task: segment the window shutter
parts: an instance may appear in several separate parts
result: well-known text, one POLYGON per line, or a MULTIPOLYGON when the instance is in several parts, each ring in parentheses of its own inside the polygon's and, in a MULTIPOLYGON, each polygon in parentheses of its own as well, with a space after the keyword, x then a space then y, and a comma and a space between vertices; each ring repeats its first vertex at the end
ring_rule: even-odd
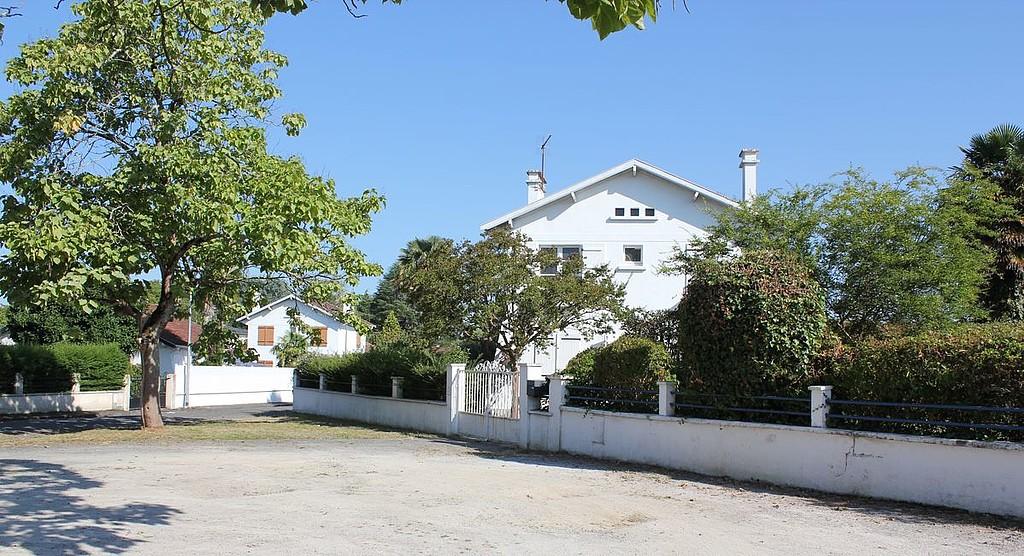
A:
POLYGON ((258 326, 258 336, 257 343, 261 346, 269 346, 274 344, 274 326, 258 326))

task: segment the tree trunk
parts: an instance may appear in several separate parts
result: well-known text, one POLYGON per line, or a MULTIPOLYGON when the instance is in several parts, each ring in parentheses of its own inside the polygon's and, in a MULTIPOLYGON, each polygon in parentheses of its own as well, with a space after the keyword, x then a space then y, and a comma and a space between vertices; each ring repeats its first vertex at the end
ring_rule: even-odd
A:
POLYGON ((141 393, 142 408, 141 413, 143 428, 152 429, 164 427, 160 412, 159 399, 160 369, 159 360, 159 345, 158 341, 159 331, 150 329, 142 332, 140 340, 140 350, 142 370, 141 393))

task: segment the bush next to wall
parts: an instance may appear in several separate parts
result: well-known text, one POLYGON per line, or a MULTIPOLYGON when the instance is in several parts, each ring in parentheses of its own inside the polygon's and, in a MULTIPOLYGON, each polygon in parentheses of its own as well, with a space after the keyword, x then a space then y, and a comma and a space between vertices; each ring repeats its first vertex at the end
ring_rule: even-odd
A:
POLYGON ((1024 325, 1009 323, 959 325, 947 330, 927 332, 918 335, 867 339, 831 350, 820 358, 821 380, 834 387, 834 397, 845 399, 1024 407, 1024 325))
POLYGON ((826 332, 825 305, 822 290, 807 270, 794 259, 784 254, 767 251, 754 251, 735 257, 703 259, 691 262, 688 269, 690 280, 679 307, 679 377, 682 388, 713 394, 743 396, 771 393, 798 393, 805 387, 813 371, 813 359, 826 332))
POLYGON ((124 377, 131 369, 128 358, 117 344, 76 345, 64 344, 44 346, 22 344, 11 346, 0 346, 0 388, 3 393, 13 393, 16 373, 22 373, 26 393, 66 392, 71 389, 72 375, 76 373, 80 376, 80 387, 82 391, 115 390, 123 386, 124 377))
POLYGON ((603 346, 592 346, 576 354, 567 364, 561 374, 572 379, 573 382, 579 384, 590 384, 593 380, 593 373, 596 354, 603 346))
POLYGON ((466 363, 467 354, 457 347, 443 346, 425 349, 398 343, 364 352, 341 355, 312 355, 303 359, 296 368, 301 375, 312 378, 324 374, 330 383, 348 383, 352 374, 360 380, 360 392, 375 395, 391 395, 391 377, 401 377, 405 379, 404 387, 405 397, 433 399, 444 396, 446 369, 450 363, 466 363))
POLYGON ((622 336, 610 344, 599 349, 595 354, 592 381, 593 385, 620 388, 648 389, 656 387, 658 381, 669 380, 671 376, 668 353, 663 345, 649 339, 630 336, 622 336))

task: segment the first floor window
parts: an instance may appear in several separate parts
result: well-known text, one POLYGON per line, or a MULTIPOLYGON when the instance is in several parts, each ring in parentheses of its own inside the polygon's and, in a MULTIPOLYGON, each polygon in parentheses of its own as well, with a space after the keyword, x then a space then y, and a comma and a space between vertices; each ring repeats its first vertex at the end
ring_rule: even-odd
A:
POLYGON ((643 253, 642 246, 624 246, 624 260, 628 265, 635 266, 641 266, 643 263, 643 253))
POLYGON ((258 333, 257 344, 260 346, 270 346, 274 345, 274 326, 258 326, 258 333))
MULTIPOLYGON (((541 253, 549 253, 553 255, 558 259, 563 261, 568 260, 574 257, 579 257, 583 254, 580 246, 547 246, 540 249, 541 253)), ((541 274, 548 275, 553 275, 558 273, 558 262, 541 268, 541 274)))

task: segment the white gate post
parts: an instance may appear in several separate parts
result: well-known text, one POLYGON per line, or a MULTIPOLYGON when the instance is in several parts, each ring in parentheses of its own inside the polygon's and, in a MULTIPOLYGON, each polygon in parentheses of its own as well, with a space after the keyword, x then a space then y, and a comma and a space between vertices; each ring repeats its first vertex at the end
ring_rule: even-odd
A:
POLYGON ((811 411, 810 415, 811 419, 811 426, 818 428, 827 428, 827 417, 829 410, 829 403, 832 396, 832 386, 810 386, 809 388, 811 395, 810 405, 811 411))
POLYGON ((519 438, 519 445, 523 448, 529 448, 530 440, 530 411, 539 407, 539 401, 529 397, 528 392, 528 385, 531 374, 531 369, 538 369, 540 365, 524 363, 520 363, 518 367, 519 371, 519 417, 520 421, 519 438))
POLYGON ((569 380, 556 373, 549 376, 549 428, 547 442, 549 451, 561 451, 562 426, 561 428, 561 408, 564 402, 565 394, 565 386, 569 380))
POLYGON ((14 389, 14 393, 18 395, 24 394, 24 379, 22 373, 16 373, 15 376, 14 389))
POLYGON ((466 364, 449 364, 447 369, 446 378, 446 403, 449 409, 450 416, 448 430, 448 436, 458 435, 459 431, 459 412, 463 407, 464 401, 463 397, 464 393, 466 364))
POLYGON ((80 373, 72 373, 71 377, 72 379, 71 389, 71 393, 74 394, 80 393, 81 386, 80 381, 80 373))
POLYGON ((322 391, 326 389, 326 377, 324 373, 319 373, 318 379, 319 377, 318 388, 321 392, 322 391))
POLYGON ((359 379, 358 375, 350 375, 350 393, 355 394, 359 394, 359 379))
POLYGON ((658 381, 659 391, 659 416, 674 416, 674 399, 676 391, 676 382, 672 381, 658 381))
POLYGON ((403 398, 403 387, 404 377, 392 377, 392 398, 403 398))
POLYGON ((131 377, 131 374, 125 374, 123 387, 122 392, 122 409, 126 411, 130 409, 131 377))

